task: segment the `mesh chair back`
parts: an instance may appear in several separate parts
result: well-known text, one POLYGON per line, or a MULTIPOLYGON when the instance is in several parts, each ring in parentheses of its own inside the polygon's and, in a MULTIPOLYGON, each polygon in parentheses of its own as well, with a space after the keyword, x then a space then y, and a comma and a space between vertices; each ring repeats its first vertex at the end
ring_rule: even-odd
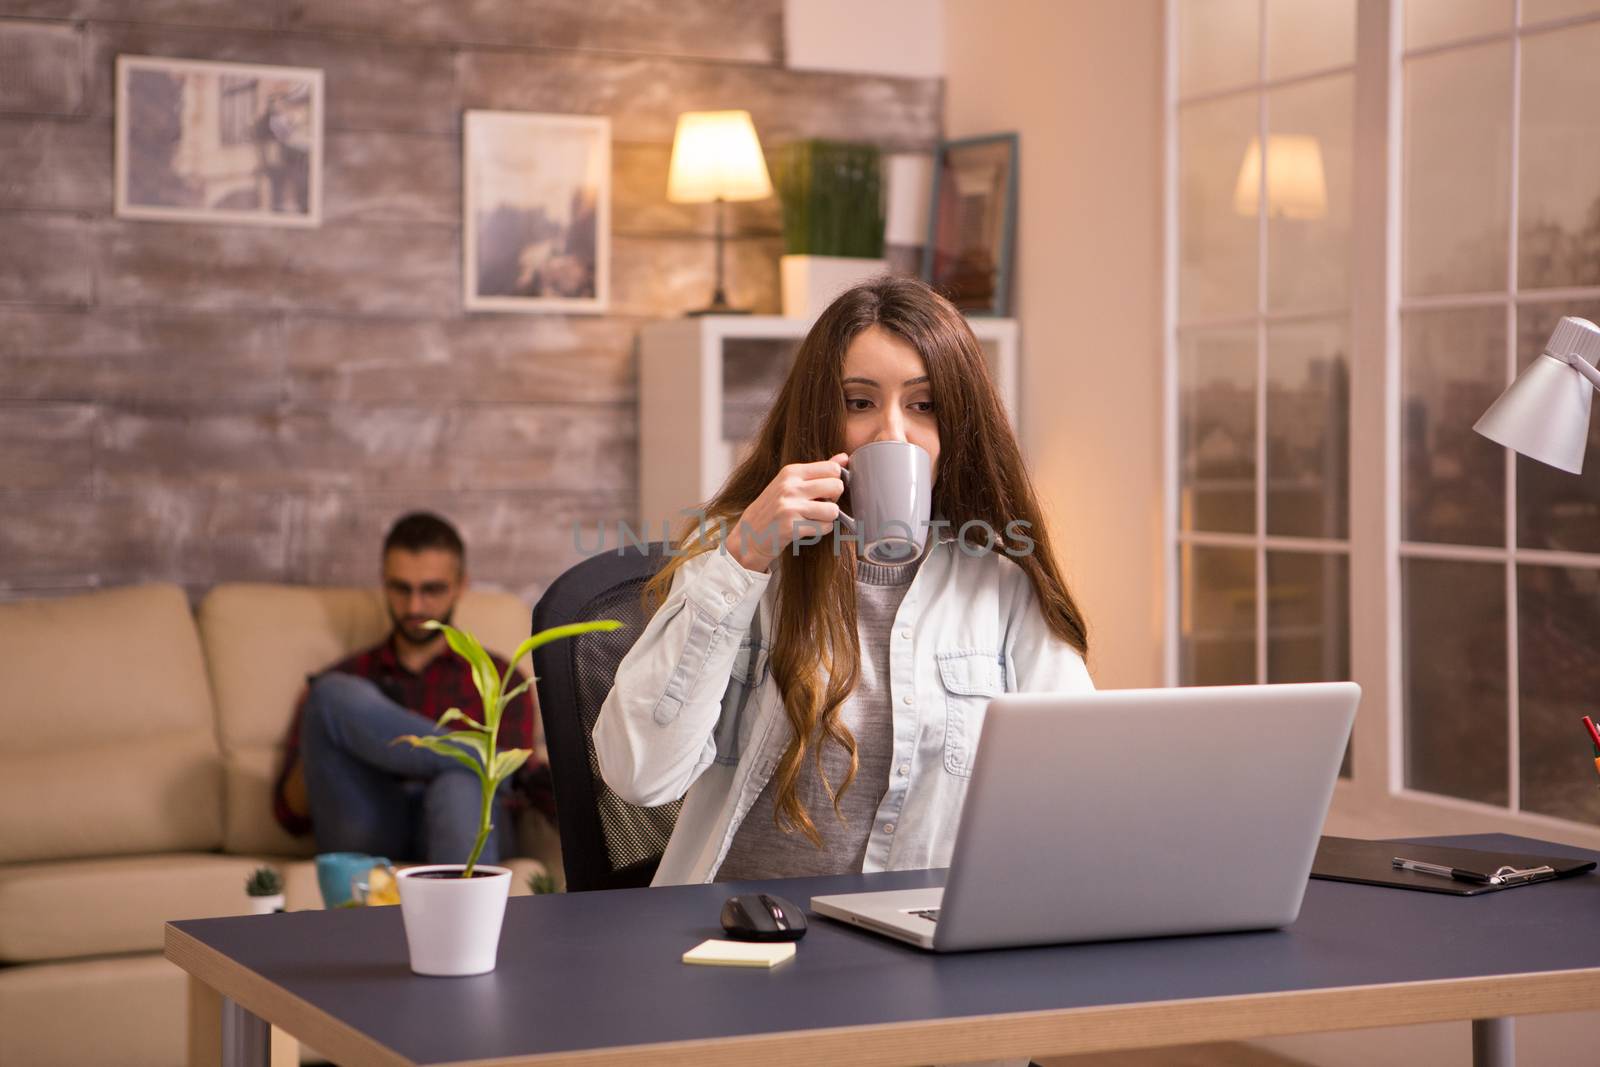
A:
POLYGON ((591 633, 548 644, 532 653, 551 769, 568 892, 649 885, 675 824, 682 801, 647 809, 622 802, 601 778, 590 735, 619 665, 647 622, 641 601, 644 585, 666 561, 665 546, 653 541, 643 550, 631 545, 591 557, 564 572, 547 590, 532 611, 533 632, 557 625, 603 618, 620 620, 624 627, 609 633, 591 633))

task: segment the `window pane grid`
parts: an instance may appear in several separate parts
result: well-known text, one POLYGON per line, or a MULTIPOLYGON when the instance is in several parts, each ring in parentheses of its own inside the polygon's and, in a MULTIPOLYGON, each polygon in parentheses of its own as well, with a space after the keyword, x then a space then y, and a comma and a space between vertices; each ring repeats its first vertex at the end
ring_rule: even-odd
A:
POLYGON ((1343 384, 1350 326, 1347 283, 1321 269, 1323 258, 1349 258, 1340 243, 1348 239, 1349 112, 1355 77, 1353 28, 1348 27, 1350 63, 1318 62, 1341 57, 1328 36, 1307 35, 1299 20, 1277 27, 1283 54, 1274 71, 1268 45, 1270 1, 1212 0, 1173 8, 1196 19, 1195 29, 1179 28, 1180 53, 1190 55, 1189 33, 1215 34, 1215 25, 1198 26, 1202 13, 1219 13, 1238 29, 1254 18, 1255 79, 1218 80, 1219 55, 1237 72, 1248 50, 1238 36, 1222 44, 1192 77, 1180 61, 1170 114, 1177 127, 1179 264, 1173 332, 1178 403, 1178 476, 1174 535, 1178 581, 1176 631, 1179 684, 1257 683, 1320 674, 1349 678, 1347 493, 1348 399, 1343 384), (1279 183, 1298 143, 1320 141, 1316 186, 1279 183), (1287 266, 1298 287, 1274 276, 1287 266), (1325 526, 1330 537, 1305 536, 1325 526))
MULTIPOLYGON (((1541 821, 1600 822, 1600 794, 1590 786, 1587 754, 1567 737, 1574 710, 1600 690, 1590 643, 1600 624, 1600 420, 1592 427, 1588 477, 1561 476, 1498 446, 1476 453, 1472 423, 1538 351, 1557 318, 1568 313, 1600 321, 1600 197, 1594 198, 1592 223, 1578 221, 1576 175, 1600 172, 1587 155, 1600 141, 1600 121, 1591 108, 1599 82, 1586 61, 1600 43, 1600 12, 1594 0, 1504 0, 1498 23, 1453 0, 1395 0, 1407 17, 1406 40, 1386 35, 1404 99, 1404 131, 1390 148, 1406 153, 1399 203, 1402 268, 1384 314, 1402 316, 1401 344, 1382 358, 1400 361, 1402 488, 1414 481, 1413 456, 1434 462, 1435 522, 1411 528, 1411 498, 1389 491, 1384 507, 1403 579, 1386 626, 1397 626, 1401 778, 1391 793, 1435 796, 1541 821), (1427 8, 1436 22, 1411 48, 1412 13, 1427 8), (1411 103, 1416 72, 1433 80, 1419 110, 1411 103), (1432 433, 1416 439, 1412 414, 1432 423, 1432 433), (1421 335, 1405 324, 1432 314, 1421 335), (1432 122, 1433 145, 1413 128, 1432 122)), ((1296 412, 1317 413, 1315 399, 1280 405, 1302 381, 1302 364, 1342 350, 1318 341, 1283 365, 1277 326, 1345 323, 1344 358, 1372 324, 1351 323, 1346 307, 1287 308, 1271 289, 1277 273, 1300 262, 1269 242, 1269 211, 1257 206, 1255 264, 1248 264, 1248 221, 1236 218, 1233 257, 1215 235, 1197 248, 1234 272, 1231 301, 1190 302, 1189 276, 1176 277, 1167 336, 1181 348, 1203 351, 1228 332, 1236 336, 1234 425, 1239 477, 1232 503, 1239 524, 1174 522, 1171 531, 1180 580, 1175 596, 1181 683, 1284 680, 1282 663, 1326 664, 1339 650, 1316 642, 1336 619, 1327 600, 1352 561, 1351 531, 1287 527, 1272 514, 1283 493, 1312 493, 1328 483, 1313 434, 1300 433, 1296 412), (1284 463, 1285 427, 1300 459, 1284 463), (1225 625, 1195 628, 1196 611, 1225 625), (1227 652, 1206 666, 1212 646, 1227 652)), ((1249 38, 1237 37, 1227 77, 1173 81, 1167 113, 1176 125, 1221 100, 1238 115, 1231 134, 1241 139, 1255 103, 1255 152, 1270 148, 1270 133, 1301 134, 1267 94, 1371 69, 1375 58, 1366 35, 1361 63, 1297 72, 1268 53, 1270 0, 1214 0, 1254 14, 1256 78, 1248 82, 1249 38)), ((1224 382, 1216 371, 1190 377, 1191 362, 1172 363, 1183 417, 1195 385, 1224 382)), ((1334 304, 1342 295, 1314 282, 1302 289, 1334 304)), ((1171 217, 1178 232, 1193 198, 1180 196, 1171 217)), ((1202 165, 1219 185, 1225 165, 1216 153, 1202 165)), ((1267 166, 1261 165, 1255 204, 1269 200, 1267 166)), ((1333 248, 1299 245, 1300 254, 1336 258, 1333 248)), ((1301 51, 1300 66, 1314 66, 1320 53, 1301 51)))
POLYGON ((1526 565, 1554 566, 1583 569, 1600 569, 1600 553, 1578 553, 1529 548, 1499 548, 1484 546, 1449 545, 1420 542, 1402 542, 1399 547, 1400 557, 1407 558, 1450 560, 1464 560, 1500 564, 1511 562, 1526 565))
MULTIPOLYGON (((1403 540, 1398 547, 1405 583, 1405 784, 1409 789, 1484 802, 1510 813, 1593 821, 1600 803, 1586 777, 1572 773, 1584 751, 1570 740, 1572 722, 1595 686, 1593 657, 1570 637, 1593 625, 1600 570, 1600 473, 1580 480, 1548 470, 1501 449, 1495 467, 1503 485, 1499 536, 1488 542, 1453 545, 1425 537, 1403 540), (1431 607, 1418 602, 1420 580, 1435 598, 1477 598, 1489 617, 1457 610, 1448 624, 1475 630, 1471 663, 1434 627, 1416 625, 1431 607), (1482 671, 1470 694, 1454 692, 1436 663, 1453 659, 1459 672, 1482 671), (1461 752, 1440 754, 1463 729, 1478 739, 1461 752), (1504 721, 1494 723, 1495 704, 1503 706, 1504 721), (1452 767, 1453 759, 1478 761, 1452 767), (1504 640, 1500 654, 1489 645, 1504 640)), ((1508 66, 1509 121, 1497 150, 1510 160, 1501 186, 1504 233, 1496 232, 1505 286, 1486 290, 1405 294, 1398 302, 1403 321, 1434 314, 1437 321, 1465 323, 1475 315, 1504 323, 1493 342, 1501 351, 1497 389, 1504 389, 1538 352, 1558 316, 1600 314, 1600 292, 1581 217, 1600 220, 1600 197, 1591 203, 1551 178, 1553 152, 1569 163, 1565 170, 1590 174, 1594 164, 1572 159, 1568 144, 1592 144, 1595 122, 1587 108, 1595 86, 1573 80, 1570 56, 1588 53, 1600 24, 1600 11, 1405 52, 1407 60, 1501 43, 1508 66)), ((1408 327, 1403 355, 1403 378, 1424 354, 1408 327)), ((1406 258, 1416 232, 1408 226, 1406 258)), ((1454 410, 1439 417, 1459 421, 1454 410)))
POLYGON ((1277 3, 1272 0, 1184 0, 1174 6, 1179 18, 1177 45, 1180 59, 1174 105, 1179 108, 1189 104, 1281 88, 1356 70, 1354 40, 1356 4, 1353 0, 1322 0, 1320 6, 1277 3), (1245 77, 1239 44, 1247 35, 1255 37, 1254 75, 1245 77), (1233 66, 1239 75, 1219 78, 1214 70, 1203 69, 1220 58, 1224 66, 1233 66), (1230 38, 1207 37, 1208 31, 1225 30, 1231 22, 1241 32, 1230 38), (1273 47, 1275 32, 1279 48, 1273 47))
MULTIPOLYGON (((1508 302, 1515 303, 1519 308, 1549 304, 1562 304, 1575 302, 1600 300, 1600 286, 1577 286, 1545 289, 1525 289, 1515 292, 1499 290, 1474 293, 1427 295, 1415 295, 1402 298, 1399 303, 1401 313, 1420 310, 1447 310, 1460 308, 1500 306, 1508 302)), ((1187 325, 1180 329, 1201 328, 1187 325)))
POLYGON ((1345 540, 1333 540, 1269 535, 1263 538, 1248 534, 1234 534, 1200 531, 1180 531, 1177 536, 1179 543, 1215 547, 1253 548, 1259 545, 1270 551, 1298 552, 1324 554, 1349 554, 1351 544, 1345 540))
MULTIPOLYGON (((1267 529, 1268 473, 1266 469, 1268 432, 1266 424, 1268 410, 1266 392, 1266 379, 1269 372, 1266 347, 1266 323, 1260 316, 1266 310, 1268 265, 1267 230, 1264 210, 1257 213, 1260 233, 1258 315, 1256 334, 1257 347, 1256 410, 1256 452, 1254 558, 1256 592, 1255 681, 1265 681, 1268 665, 1269 622, 1267 609, 1270 594, 1266 565, 1265 537, 1267 529)), ((1266 98, 1263 94, 1261 102, 1263 145, 1265 141, 1266 118, 1266 98)), ((1265 177, 1263 177, 1263 200, 1265 204, 1265 177)))
MULTIPOLYGON (((1525 18, 1518 32, 1523 36, 1533 36, 1576 28, 1600 21, 1600 12, 1590 12, 1578 14, 1547 18, 1542 20, 1538 18, 1530 19, 1525 18)), ((1523 4, 1521 7, 1525 16, 1529 5, 1523 4)))
POLYGON ((1404 783, 1407 788, 1506 807, 1511 799, 1505 711, 1508 703, 1504 566, 1452 560, 1406 559, 1401 561, 1403 621, 1402 656, 1405 694, 1403 728, 1404 783), (1418 708, 1440 709, 1438 714, 1415 714, 1418 708))
POLYGON ((1572 740, 1579 717, 1594 711, 1593 635, 1600 631, 1600 572, 1551 566, 1518 566, 1515 576, 1517 584, 1517 657, 1522 678, 1518 746, 1523 753, 1518 801, 1520 810, 1592 824, 1600 821, 1600 791, 1594 788, 1588 747, 1572 740))
POLYGON ((1191 106, 1236 97, 1243 97, 1301 85, 1341 75, 1354 75, 1356 68, 1354 64, 1343 64, 1266 80, 1259 80, 1210 91, 1184 96, 1175 103, 1180 111, 1191 106))
MULTIPOLYGON (((1180 339, 1196 333, 1211 330, 1246 328, 1253 326, 1260 318, 1270 325, 1306 323, 1320 321, 1336 321, 1341 323, 1347 320, 1348 312, 1346 308, 1308 308, 1290 310, 1278 309, 1256 314, 1251 314, 1180 319, 1176 328, 1180 339)), ((1497 299, 1504 299, 1503 294, 1496 294, 1497 299)))
POLYGON ((1402 532, 1441 535, 1464 543, 1428 549, 1433 537, 1412 538, 1402 543, 1404 703, 1404 783, 1407 787, 1517 810, 1519 797, 1519 743, 1516 663, 1515 465, 1507 449, 1490 452, 1466 427, 1515 376, 1521 54, 1519 37, 1511 29, 1407 56, 1404 71, 1405 169, 1402 320, 1403 448, 1406 453, 1402 532), (1482 221, 1459 238, 1453 225, 1439 227, 1442 189, 1413 188, 1443 158, 1441 136, 1492 148, 1474 161, 1502 197, 1497 221, 1493 196, 1479 201, 1482 221), (1471 95, 1462 74, 1478 68, 1498 72, 1503 104, 1471 95), (1437 299, 1450 281, 1489 281, 1496 273, 1504 284, 1467 292, 1476 299, 1437 299), (1484 510, 1497 494, 1502 514, 1490 520, 1484 510), (1491 256, 1473 260, 1499 241, 1499 269, 1491 256), (1500 343, 1498 359, 1475 338, 1500 343))
POLYGON ((1519 38, 1557 32, 1600 21, 1600 11, 1548 19, 1525 19, 1515 28, 1509 27, 1492 32, 1476 33, 1469 36, 1401 50, 1401 58, 1407 60, 1519 38))

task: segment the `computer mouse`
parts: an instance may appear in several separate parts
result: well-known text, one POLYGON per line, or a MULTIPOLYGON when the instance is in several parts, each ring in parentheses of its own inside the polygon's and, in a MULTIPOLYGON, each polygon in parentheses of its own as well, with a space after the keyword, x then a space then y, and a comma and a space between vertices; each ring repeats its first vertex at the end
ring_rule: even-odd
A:
POLYGON ((763 942, 795 941, 803 937, 807 929, 807 921, 801 908, 782 897, 764 893, 734 895, 725 901, 721 913, 721 925, 730 938, 737 940, 763 942))

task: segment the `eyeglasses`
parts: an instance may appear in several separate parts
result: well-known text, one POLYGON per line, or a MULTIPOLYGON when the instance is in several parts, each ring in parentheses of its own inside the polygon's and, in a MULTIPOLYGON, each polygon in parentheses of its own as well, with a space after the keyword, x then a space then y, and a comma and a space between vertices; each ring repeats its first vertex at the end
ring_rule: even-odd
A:
POLYGON ((426 600, 435 600, 445 597, 452 589, 451 583, 440 581, 426 582, 416 586, 396 579, 388 579, 383 585, 390 594, 409 601, 414 595, 419 595, 426 600))

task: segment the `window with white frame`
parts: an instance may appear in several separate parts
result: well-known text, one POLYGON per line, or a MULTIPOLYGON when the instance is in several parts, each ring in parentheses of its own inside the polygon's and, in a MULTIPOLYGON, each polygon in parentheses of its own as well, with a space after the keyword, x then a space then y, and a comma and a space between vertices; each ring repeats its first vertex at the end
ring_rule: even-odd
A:
POLYGON ((1404 783, 1406 788, 1566 819, 1600 822, 1600 803, 1578 718, 1600 706, 1600 437, 1593 427, 1587 472, 1579 478, 1527 460, 1471 432, 1473 423, 1540 349, 1561 315, 1600 318, 1600 0, 1408 0, 1401 25, 1402 137, 1400 315, 1400 537, 1404 698, 1404 783))
POLYGON ((1355 0, 1325 0, 1315 6, 1278 0, 1203 0, 1182 5, 1178 21, 1177 94, 1177 483, 1175 544, 1178 557, 1177 679, 1180 685, 1333 680, 1349 678, 1349 394, 1351 169, 1355 0))
POLYGON ((1382 522, 1357 534, 1353 552, 1373 561, 1355 580, 1394 584, 1398 610, 1357 619, 1391 648, 1375 705, 1392 719, 1391 768, 1369 768, 1372 778, 1417 794, 1473 802, 1506 812, 1600 824, 1600 800, 1577 718, 1600 707, 1600 423, 1592 427, 1587 473, 1577 478, 1516 456, 1472 432, 1474 422, 1540 348, 1561 315, 1600 315, 1600 0, 1171 0, 1172 238, 1172 531, 1178 594, 1173 599, 1171 680, 1179 685, 1350 677, 1351 483, 1372 487, 1382 522), (1378 145, 1394 164, 1385 211, 1352 217, 1354 145, 1378 145), (1383 301, 1352 298, 1352 247, 1391 248, 1383 301), (1351 427, 1352 368, 1390 405, 1391 423, 1351 427), (1351 471, 1351 433, 1383 435, 1384 470, 1351 471), (1358 80, 1376 76, 1388 105, 1355 130, 1358 80))

